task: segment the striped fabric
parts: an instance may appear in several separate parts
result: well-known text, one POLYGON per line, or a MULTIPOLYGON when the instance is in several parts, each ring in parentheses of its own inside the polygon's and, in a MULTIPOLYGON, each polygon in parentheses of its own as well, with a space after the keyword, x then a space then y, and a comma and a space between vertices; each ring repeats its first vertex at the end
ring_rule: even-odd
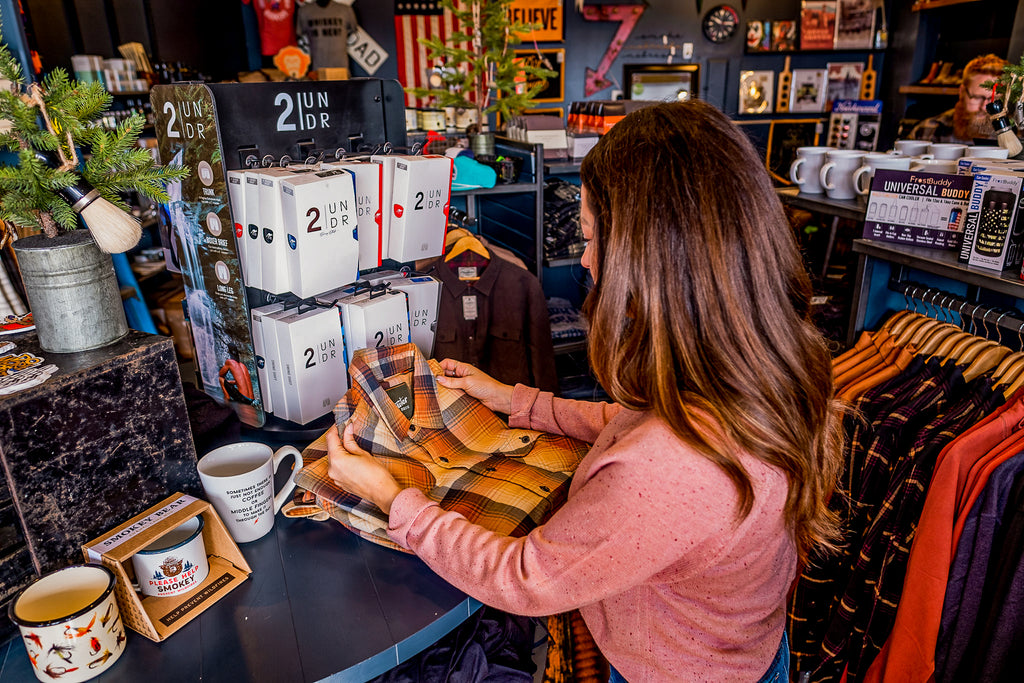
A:
MULTIPOLYGON (((414 344, 355 351, 350 367, 351 388, 334 409, 338 429, 352 421, 357 443, 383 463, 403 487, 417 487, 439 505, 493 531, 511 536, 522 536, 545 521, 566 499, 571 477, 590 445, 572 438, 530 430, 512 429, 480 402, 461 391, 442 387, 433 379, 442 372, 437 361, 425 359, 414 344), (413 412, 410 420, 387 394, 387 389, 403 382, 412 385, 413 412)), ((296 476, 296 484, 314 494, 316 504, 291 505, 285 514, 298 517, 318 512, 317 505, 354 532, 381 545, 401 550, 387 535, 388 517, 371 503, 339 489, 327 475, 326 434, 305 449, 302 456, 307 464, 296 476)))
MULTIPOLYGON (((428 50, 418 42, 419 38, 439 37, 446 43, 450 42, 447 38, 458 31, 454 17, 449 11, 428 3, 422 3, 425 7, 429 5, 430 9, 415 10, 411 7, 421 5, 400 0, 396 2, 395 15, 395 33, 398 68, 398 78, 404 87, 429 87, 427 80, 427 69, 438 65, 428 59, 428 50)), ((433 98, 419 98, 406 93, 406 106, 414 108, 433 106, 433 98)), ((469 42, 462 42, 456 45, 463 49, 469 49, 469 42)))

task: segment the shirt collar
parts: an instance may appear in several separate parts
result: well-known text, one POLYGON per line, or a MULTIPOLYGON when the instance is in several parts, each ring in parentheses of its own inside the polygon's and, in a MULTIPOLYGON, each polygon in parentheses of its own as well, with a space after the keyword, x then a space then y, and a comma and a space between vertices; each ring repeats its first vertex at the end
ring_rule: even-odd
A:
POLYGON ((354 352, 349 368, 353 389, 375 406, 379 415, 398 438, 402 439, 408 434, 412 425, 423 428, 439 429, 444 427, 443 416, 437 398, 437 384, 430 365, 414 343, 388 347, 360 349, 354 352), (412 370, 413 400, 414 413, 411 420, 404 415, 387 394, 383 384, 384 379, 412 370))
POLYGON ((435 270, 438 277, 442 282, 446 290, 456 297, 466 294, 470 290, 489 296, 493 289, 503 267, 502 259, 493 253, 489 263, 480 273, 480 279, 472 282, 460 280, 444 260, 440 258, 436 261, 435 270))

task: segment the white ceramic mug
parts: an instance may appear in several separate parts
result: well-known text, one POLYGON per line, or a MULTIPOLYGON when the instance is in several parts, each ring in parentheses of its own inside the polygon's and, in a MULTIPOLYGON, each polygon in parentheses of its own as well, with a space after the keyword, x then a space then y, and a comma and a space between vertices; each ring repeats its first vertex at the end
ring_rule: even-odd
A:
POLYGON ((911 163, 910 170, 952 174, 957 174, 958 165, 956 160, 948 159, 914 158, 911 163))
POLYGON ((979 145, 966 147, 964 157, 999 159, 1008 159, 1008 149, 999 146, 979 145))
POLYGON ((853 174, 861 165, 865 153, 855 150, 830 150, 826 155, 826 162, 821 168, 819 175, 820 181, 828 197, 834 199, 854 199, 857 195, 853 182, 853 174))
POLYGON ((303 466, 302 454, 293 446, 283 446, 275 452, 267 445, 255 442, 241 442, 220 447, 203 456, 198 462, 198 472, 208 498, 235 541, 241 543, 257 540, 273 529, 274 517, 293 491, 295 475, 303 466), (278 493, 274 496, 274 475, 284 458, 290 455, 294 458, 294 466, 286 482, 278 493))
POLYGON ((91 679, 110 669, 123 653, 126 639, 126 629, 120 617, 114 591, 116 579, 112 571, 98 564, 81 564, 62 568, 43 576, 27 587, 9 605, 9 616, 18 626, 36 677, 46 683, 57 681, 77 683, 91 679))
POLYGON ((209 564, 203 536, 204 521, 202 515, 197 515, 164 534, 131 557, 139 589, 145 596, 164 597, 183 595, 198 587, 206 578, 209 572, 209 564))
POLYGON ((868 194, 875 171, 880 168, 885 169, 909 170, 912 159, 898 154, 876 153, 869 153, 864 155, 861 166, 854 173, 852 179, 855 191, 859 195, 864 196, 868 194))
POLYGON ((963 156, 967 148, 967 145, 955 143, 932 143, 929 150, 934 159, 941 160, 956 160, 963 156))
POLYGON ((834 148, 822 146, 797 147, 796 158, 790 166, 790 178, 794 184, 799 185, 799 192, 806 194, 821 194, 824 190, 820 183, 820 170, 825 160, 825 154, 834 148), (800 173, 800 168, 804 169, 803 174, 800 173))
POLYGON ((924 154, 928 154, 931 143, 927 141, 917 140, 897 140, 894 144, 894 151, 909 156, 919 156, 924 154))

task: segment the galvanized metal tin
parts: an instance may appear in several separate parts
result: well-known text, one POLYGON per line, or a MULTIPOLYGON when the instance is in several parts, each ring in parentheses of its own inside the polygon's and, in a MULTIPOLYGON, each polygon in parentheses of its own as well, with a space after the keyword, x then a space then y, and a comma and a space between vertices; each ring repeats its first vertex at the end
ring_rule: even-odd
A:
POLYGON ((102 347, 120 340, 129 330, 111 257, 99 250, 88 231, 81 229, 62 233, 53 239, 40 234, 17 240, 14 247, 42 349, 55 353, 73 353, 102 347))

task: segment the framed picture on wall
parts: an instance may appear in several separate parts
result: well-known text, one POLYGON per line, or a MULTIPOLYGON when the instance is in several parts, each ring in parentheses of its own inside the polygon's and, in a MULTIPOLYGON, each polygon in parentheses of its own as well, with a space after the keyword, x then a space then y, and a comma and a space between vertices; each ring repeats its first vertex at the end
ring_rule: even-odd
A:
POLYGON ((527 86, 531 88, 538 83, 544 84, 533 101, 539 103, 562 102, 564 98, 565 48, 545 48, 542 49, 515 50, 516 59, 529 66, 542 67, 556 72, 556 75, 545 79, 528 78, 527 86))
POLYGON ((627 99, 666 101, 684 101, 698 97, 699 77, 699 64, 689 64, 666 65, 660 64, 628 64, 623 67, 624 81, 623 79, 624 95, 627 99))
POLYGON ((771 113, 773 109, 772 104, 774 97, 774 72, 769 70, 743 70, 740 74, 738 109, 740 114, 760 114, 771 113))

